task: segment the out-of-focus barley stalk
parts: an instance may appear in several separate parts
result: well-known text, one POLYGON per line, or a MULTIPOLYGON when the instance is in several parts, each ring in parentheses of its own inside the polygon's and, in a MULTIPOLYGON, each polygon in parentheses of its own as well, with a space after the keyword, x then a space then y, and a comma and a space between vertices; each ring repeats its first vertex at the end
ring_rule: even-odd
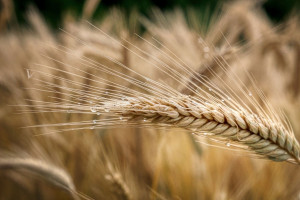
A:
POLYGON ((70 193, 75 200, 79 199, 76 189, 73 182, 69 175, 66 172, 59 168, 48 163, 39 160, 28 158, 0 158, 0 168, 3 170, 17 170, 21 169, 26 170, 32 173, 36 174, 54 184, 70 192, 70 193))

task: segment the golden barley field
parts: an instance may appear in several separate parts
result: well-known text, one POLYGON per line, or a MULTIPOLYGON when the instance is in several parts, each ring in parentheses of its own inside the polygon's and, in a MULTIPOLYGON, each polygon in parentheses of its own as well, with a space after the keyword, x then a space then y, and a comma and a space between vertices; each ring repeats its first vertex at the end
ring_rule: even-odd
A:
POLYGON ((86 0, 80 17, 65 13, 60 30, 51 28, 40 12, 33 7, 29 8, 26 16, 27 22, 22 25, 13 22, 12 1, 3 1, 0 19, 0 199, 121 199, 132 200, 147 199, 176 200, 211 199, 215 200, 258 199, 281 199, 300 200, 300 194, 300 67, 300 27, 299 14, 295 13, 279 24, 272 22, 263 11, 261 4, 254 1, 233 1, 222 4, 216 14, 209 18, 205 13, 200 15, 191 9, 186 16, 180 8, 165 12, 153 8, 151 17, 146 17, 136 11, 127 16, 119 9, 110 9, 102 20, 92 19, 95 8, 102 2, 95 0, 86 0))

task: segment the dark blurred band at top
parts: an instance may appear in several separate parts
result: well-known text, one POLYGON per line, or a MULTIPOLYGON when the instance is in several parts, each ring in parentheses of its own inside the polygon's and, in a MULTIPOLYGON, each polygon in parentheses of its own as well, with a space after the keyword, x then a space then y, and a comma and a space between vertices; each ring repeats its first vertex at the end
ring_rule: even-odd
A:
MULTIPOLYGON (((133 9, 138 10, 141 14, 148 15, 152 7, 157 7, 163 10, 171 10, 175 8, 182 8, 185 12, 187 8, 192 8, 200 12, 204 12, 212 14, 217 7, 227 1, 215 0, 145 0, 102 0, 95 11, 94 18, 100 18, 106 14, 110 7, 117 7, 128 13, 133 9)), ((54 27, 59 26, 65 12, 70 12, 76 16, 79 16, 82 10, 85 0, 13 0, 16 15, 19 22, 25 22, 26 11, 30 5, 37 8, 48 23, 54 27)), ((275 22, 279 22, 284 20, 292 13, 300 13, 300 0, 270 0, 268 1, 260 1, 263 3, 263 7, 270 18, 275 22)), ((10 1, 8 0, 0 0, 1 1, 10 1)))

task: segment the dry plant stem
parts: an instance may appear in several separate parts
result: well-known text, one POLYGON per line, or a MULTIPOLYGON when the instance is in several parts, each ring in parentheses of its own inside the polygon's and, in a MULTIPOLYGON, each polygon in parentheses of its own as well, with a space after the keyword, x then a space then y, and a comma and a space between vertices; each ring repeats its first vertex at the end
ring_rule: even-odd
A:
POLYGON ((107 180, 111 183, 112 187, 112 191, 120 198, 118 199, 128 200, 132 200, 132 198, 130 194, 130 191, 128 187, 122 177, 122 175, 115 170, 113 168, 111 163, 109 162, 108 161, 108 166, 109 174, 105 176, 106 180, 107 180))
POLYGON ((192 95, 195 93, 192 91, 197 89, 197 85, 196 87, 194 83, 201 84, 203 84, 198 81, 201 77, 207 77, 208 79, 213 77, 212 70, 215 74, 220 68, 220 66, 223 66, 229 63, 233 58, 233 54, 235 53, 235 49, 231 48, 227 48, 227 49, 220 53, 213 56, 210 60, 205 63, 193 74, 194 76, 190 78, 189 84, 183 89, 180 91, 184 94, 188 95, 192 95), (192 90, 189 88, 191 88, 194 90, 192 90))
POLYGON ((77 200, 78 199, 79 199, 76 194, 76 190, 74 185, 71 179, 67 173, 60 169, 56 167, 43 162, 39 160, 32 159, 14 158, 0 158, 0 169, 12 169, 10 170, 24 169, 41 176, 45 178, 52 183, 66 190, 71 193, 72 197, 77 200))
POLYGON ((142 97, 136 98, 128 98, 127 101, 116 101, 103 105, 112 112, 128 117, 135 121, 142 120, 151 123, 170 125, 176 127, 181 127, 192 131, 196 133, 209 133, 215 136, 227 139, 230 141, 247 146, 249 150, 266 158, 276 161, 285 161, 300 164, 299 156, 300 148, 298 143, 294 136, 287 131, 282 125, 275 123, 268 119, 243 111, 236 111, 224 105, 217 105, 209 103, 202 103, 195 100, 188 96, 184 96, 176 98, 157 98, 147 99, 142 97))
POLYGON ((96 9, 100 2, 100 0, 86 0, 83 8, 82 17, 84 19, 90 19, 93 15, 96 9))
POLYGON ((300 76, 299 78, 300 74, 300 42, 296 42, 295 47, 296 45, 296 49, 295 53, 296 53, 295 59, 294 76, 293 83, 294 89, 293 87, 294 91, 294 96, 297 97, 299 95, 300 91, 300 76))
POLYGON ((11 19, 14 15, 13 10, 14 4, 13 6, 13 1, 7 0, 0 0, 0 31, 5 30, 5 27, 6 25, 11 19))

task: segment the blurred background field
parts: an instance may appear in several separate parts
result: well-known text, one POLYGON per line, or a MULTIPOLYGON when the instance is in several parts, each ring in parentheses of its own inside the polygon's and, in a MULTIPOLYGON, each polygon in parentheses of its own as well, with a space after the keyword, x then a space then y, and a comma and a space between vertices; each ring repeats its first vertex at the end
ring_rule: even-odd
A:
MULTIPOLYGON (((1 0, 0 33, 0 199, 217 199, 300 199, 300 173, 299 166, 286 163, 279 163, 253 158, 230 151, 212 147, 196 142, 195 138, 183 130, 164 129, 160 130, 129 127, 98 129, 79 129, 53 134, 46 134, 56 130, 55 127, 23 128, 31 125, 96 120, 98 116, 73 113, 71 109, 63 112, 43 113, 41 109, 28 99, 50 100, 49 93, 31 89, 34 85, 36 77, 59 85, 68 86, 73 85, 54 78, 56 76, 104 89, 108 86, 60 72, 54 69, 42 69, 51 76, 39 77, 28 69, 35 63, 42 64, 72 72, 68 65, 77 67, 82 71, 92 73, 96 76, 103 77, 101 73, 93 71, 91 67, 81 62, 81 58, 88 58, 108 66, 113 69, 120 70, 117 65, 106 57, 109 56, 133 70, 146 75, 155 80, 164 80, 172 87, 178 90, 175 81, 166 77, 146 61, 152 61, 158 66, 162 64, 144 55, 145 61, 127 49, 138 47, 175 68, 174 61, 165 57, 160 50, 170 50, 167 55, 175 55, 194 69, 206 73, 208 65, 222 76, 213 60, 207 59, 207 53, 203 46, 204 41, 214 50, 209 52, 209 56, 214 57, 223 56, 234 72, 238 72, 241 64, 251 73, 272 104, 282 109, 291 123, 298 141, 300 137, 300 45, 299 0, 279 1, 155 1, 99 1, 95 0, 77 1, 17 1, 1 0), (19 108, 10 105, 33 105, 35 112, 19 114, 19 108), (90 21, 118 42, 115 42, 84 21, 90 21), (159 47, 155 48, 133 34, 137 33, 159 47), (73 56, 58 49, 62 46, 74 50, 73 56), (45 58, 48 56, 57 60, 45 58)), ((71 97, 55 93, 58 103, 67 102, 71 97)), ((248 88, 252 84, 243 73, 240 77, 248 88)), ((134 76, 129 70, 122 73, 134 76)), ((213 82, 214 76, 205 73, 213 82)), ((103 78, 110 80, 110 75, 103 78)), ((129 88, 135 88, 131 85, 125 86, 129 88)))

